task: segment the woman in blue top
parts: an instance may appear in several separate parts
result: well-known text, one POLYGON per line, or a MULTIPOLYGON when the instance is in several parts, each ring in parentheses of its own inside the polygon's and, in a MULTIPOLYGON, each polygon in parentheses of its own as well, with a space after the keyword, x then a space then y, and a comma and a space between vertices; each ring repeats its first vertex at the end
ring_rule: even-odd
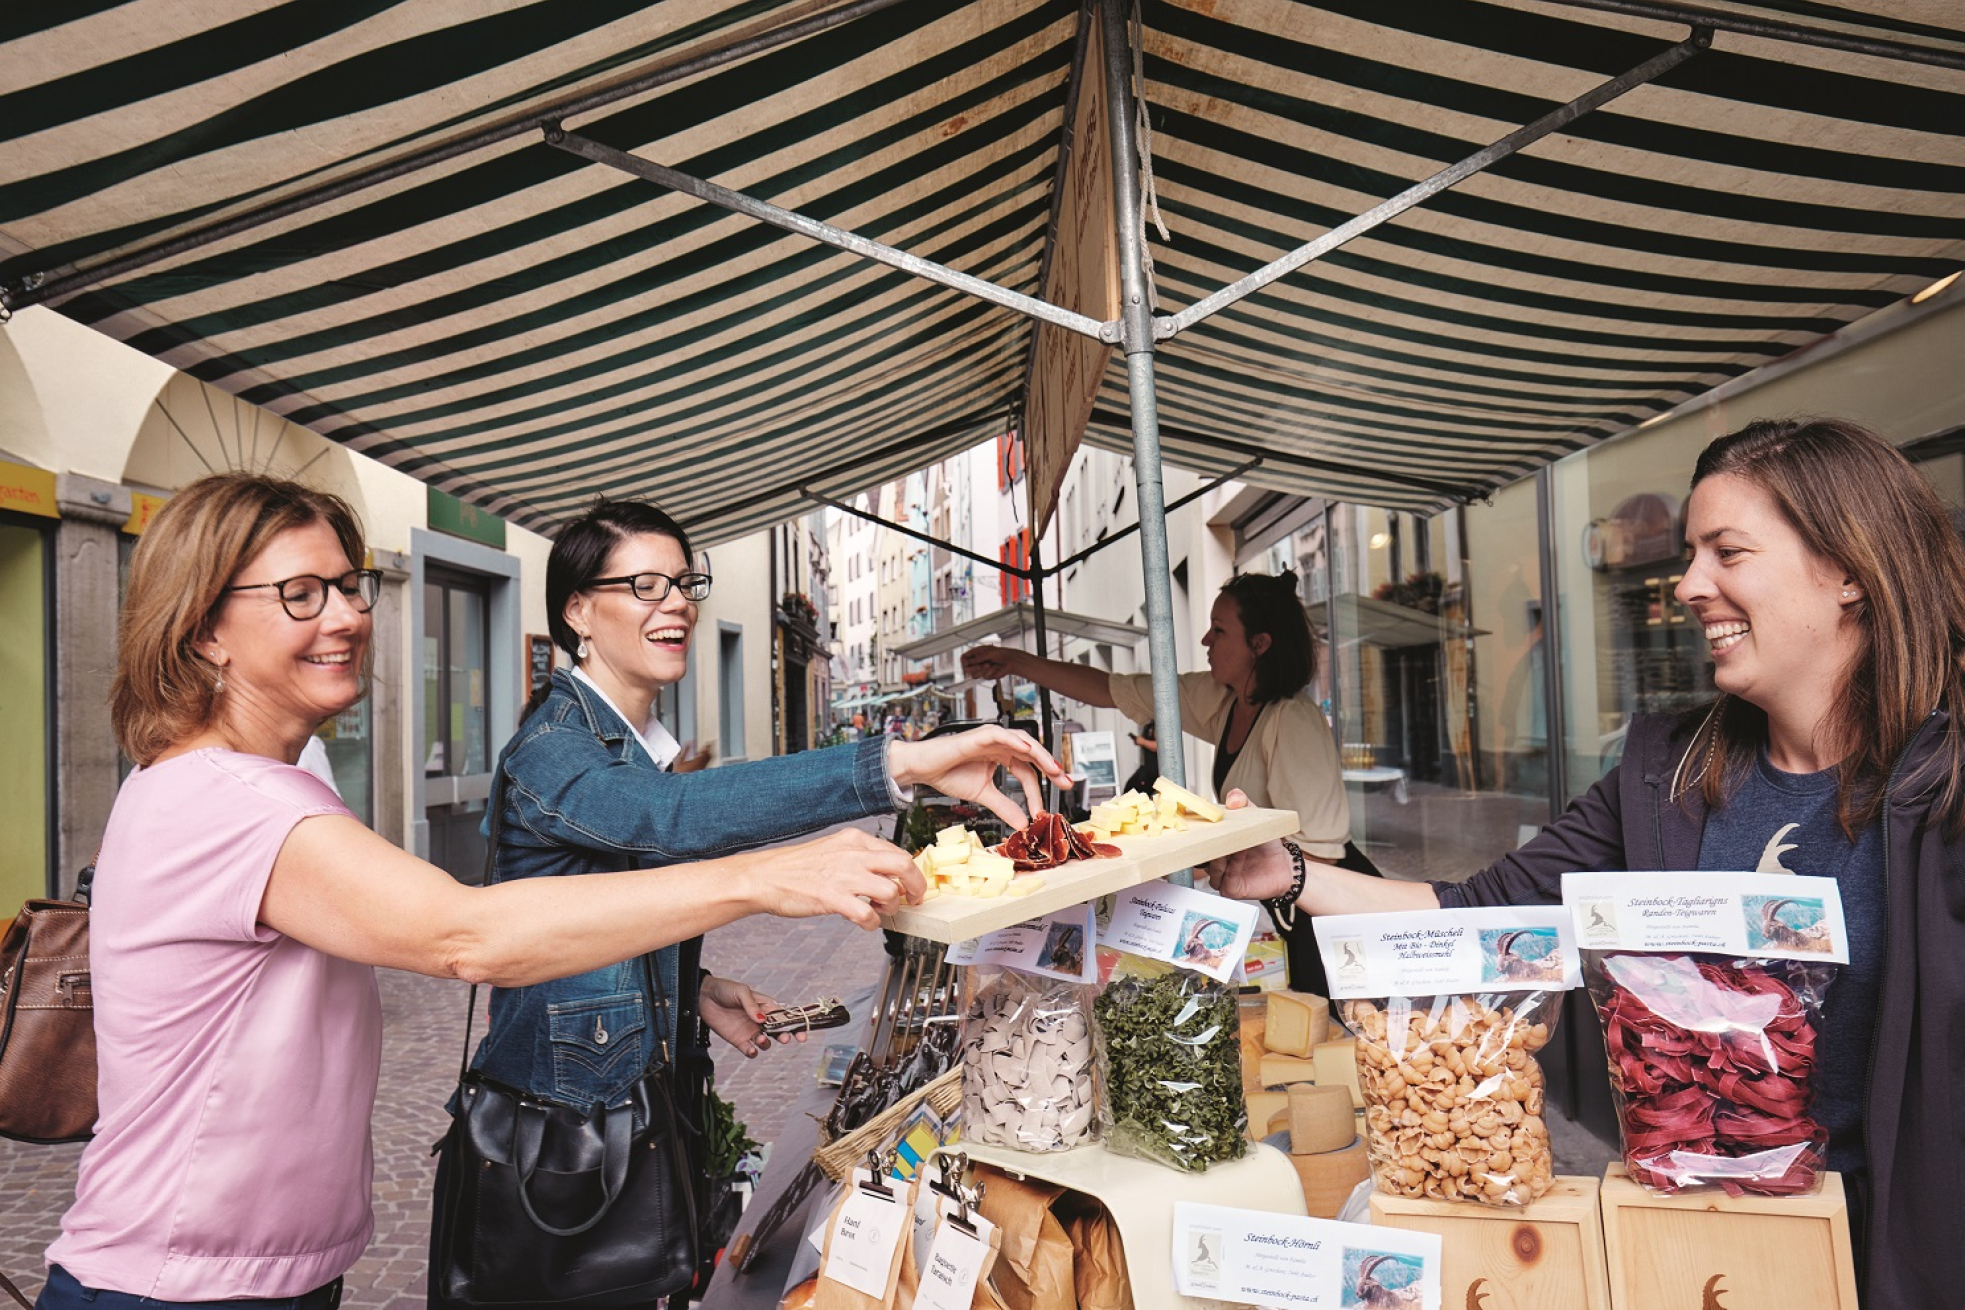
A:
POLYGON ((1705 628, 1720 700, 1683 720, 1641 715, 1632 721, 1622 762, 1533 840, 1461 884, 1373 881, 1324 866, 1296 864, 1281 844, 1258 848, 1220 864, 1214 880, 1227 895, 1280 900, 1312 915, 1559 902, 1562 872, 1588 870, 1752 869, 1836 877, 1844 905, 1852 962, 1828 992, 1816 1078, 1816 1116, 1831 1132, 1829 1160, 1849 1188, 1859 1279, 1871 1310, 1914 1310, 1956 1303, 1965 1272, 1955 1188, 1965 1172, 1965 1103, 1955 1086, 1965 1062, 1965 876, 1958 837, 1965 828, 1965 735, 1950 717, 1965 707, 1965 550, 1932 488, 1895 448, 1853 422, 1819 419, 1757 422, 1708 446, 1697 463, 1685 519, 1686 564, 1676 596, 1705 628))

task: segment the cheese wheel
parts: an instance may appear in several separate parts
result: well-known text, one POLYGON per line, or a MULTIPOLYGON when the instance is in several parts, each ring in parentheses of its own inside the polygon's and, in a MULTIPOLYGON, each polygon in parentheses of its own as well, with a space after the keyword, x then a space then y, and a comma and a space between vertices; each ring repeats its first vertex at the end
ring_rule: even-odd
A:
POLYGON ((1290 1088, 1286 1094, 1290 1137, 1291 1154, 1317 1154, 1343 1149, 1358 1133, 1348 1089, 1342 1086, 1299 1084, 1290 1088))
POLYGON ((1297 1172, 1303 1188, 1307 1213, 1314 1218, 1334 1218, 1359 1182, 1369 1177, 1370 1169, 1363 1138, 1355 1137, 1349 1145, 1340 1150, 1318 1154, 1290 1155, 1288 1159, 1297 1172))

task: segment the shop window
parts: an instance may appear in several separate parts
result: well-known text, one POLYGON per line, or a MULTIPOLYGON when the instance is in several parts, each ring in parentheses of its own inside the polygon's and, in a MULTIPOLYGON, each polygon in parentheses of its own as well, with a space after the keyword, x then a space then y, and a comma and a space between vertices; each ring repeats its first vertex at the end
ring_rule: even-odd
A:
POLYGON ((1543 711, 1537 504, 1532 480, 1496 492, 1492 503, 1427 517, 1338 504, 1271 547, 1263 561, 1272 570, 1291 566, 1320 636, 1320 675, 1309 694, 1325 706, 1338 740, 1356 845, 1391 877, 1452 878, 1475 872, 1512 848, 1549 818, 1546 718, 1543 711))
POLYGON ((719 713, 722 739, 720 751, 723 760, 732 762, 745 759, 745 717, 742 631, 739 625, 722 623, 719 630, 719 713))
POLYGON ((1715 695, 1710 657, 1700 627, 1672 595, 1682 572, 1684 498, 1697 457, 1710 435, 1696 424, 1606 445, 1551 465, 1551 536, 1555 557, 1563 747, 1562 799, 1566 802, 1587 789, 1621 759, 1626 726, 1633 713, 1677 713, 1705 703, 1715 695))
POLYGON ((1008 572, 1007 568, 1025 570, 1029 568, 1031 555, 1031 534, 1027 528, 1004 539, 999 548, 999 560, 1007 566, 1005 571, 999 572, 999 590, 1002 601, 1006 606, 1027 598, 1031 592, 1028 579, 1008 572))

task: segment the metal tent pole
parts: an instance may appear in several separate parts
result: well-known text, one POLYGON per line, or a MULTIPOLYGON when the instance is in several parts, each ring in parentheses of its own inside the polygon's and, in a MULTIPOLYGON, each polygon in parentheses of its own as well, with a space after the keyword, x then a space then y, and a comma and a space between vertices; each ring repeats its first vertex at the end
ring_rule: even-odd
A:
MULTIPOLYGON (((1160 772, 1175 784, 1186 785, 1172 608, 1171 576, 1155 391, 1154 296, 1147 271, 1140 191, 1140 165, 1136 136, 1137 110, 1132 80, 1128 16, 1131 0, 1100 0, 1106 85, 1108 93, 1118 262, 1121 275, 1121 345, 1126 354, 1147 623, 1160 772)), ((1192 874, 1184 871, 1171 876, 1177 885, 1192 886, 1192 874)))

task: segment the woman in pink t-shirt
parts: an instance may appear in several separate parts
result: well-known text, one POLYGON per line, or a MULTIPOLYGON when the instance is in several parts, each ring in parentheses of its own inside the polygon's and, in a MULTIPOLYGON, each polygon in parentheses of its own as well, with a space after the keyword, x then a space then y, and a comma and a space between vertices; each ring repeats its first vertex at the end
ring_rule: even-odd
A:
POLYGON ((150 525, 133 559, 111 708, 119 744, 140 765, 117 797, 97 863, 91 954, 99 1069, 99 1123, 81 1161, 76 1199, 53 1246, 40 1310, 221 1301, 326 1309, 371 1235, 369 1118, 376 1089, 381 1022, 373 965, 513 987, 576 974, 649 952, 756 912, 796 917, 836 913, 871 928, 877 911, 924 892, 918 872, 896 847, 855 831, 765 852, 670 868, 468 887, 363 828, 324 784, 294 765, 310 733, 361 697, 380 574, 354 566, 365 552, 359 523, 340 499, 256 474, 218 474, 181 490, 150 525))

